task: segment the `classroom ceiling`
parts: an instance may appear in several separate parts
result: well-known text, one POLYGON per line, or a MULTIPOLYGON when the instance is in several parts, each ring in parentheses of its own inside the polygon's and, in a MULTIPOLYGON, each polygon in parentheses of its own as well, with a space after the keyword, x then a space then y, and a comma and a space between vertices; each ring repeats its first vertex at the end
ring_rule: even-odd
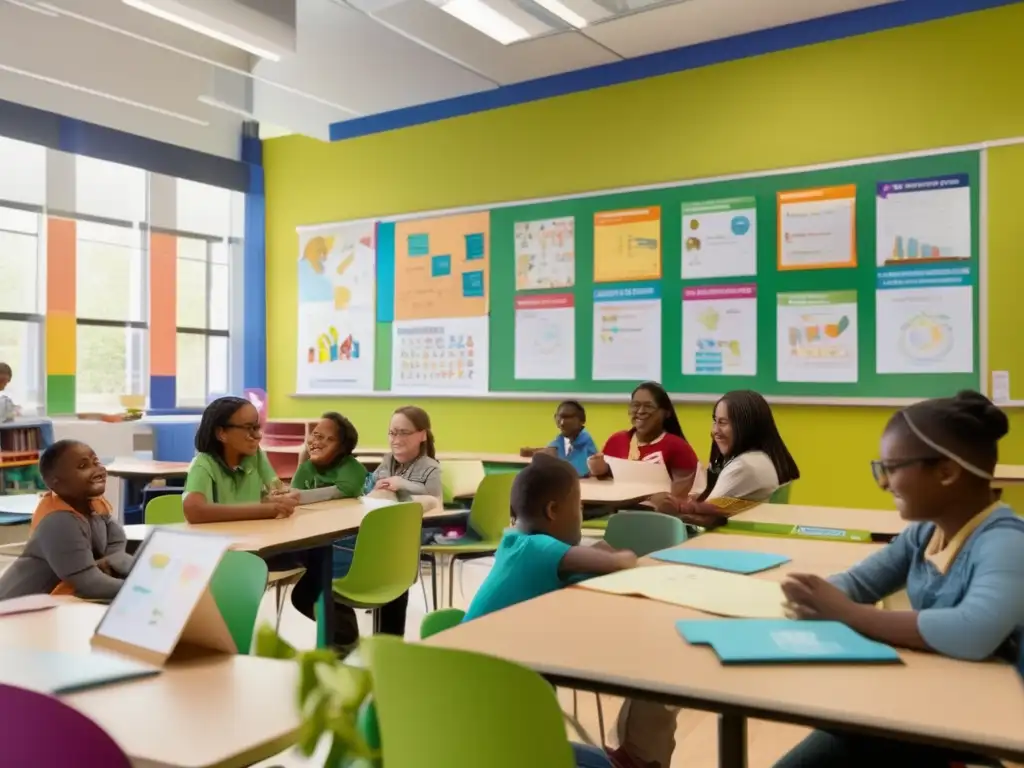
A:
POLYGON ((330 124, 466 95, 672 49, 902 0, 494 0, 0 0, 0 98, 223 154, 237 153, 237 124, 243 119, 257 119, 269 133, 298 132, 326 140, 330 124), (227 44, 153 14, 151 6, 190 7, 212 14, 204 25, 227 24, 235 44, 227 44), (483 4, 505 21, 496 36, 526 37, 506 46, 460 19, 478 22, 483 4), (234 146, 203 140, 203 131, 234 131, 234 146), (239 39, 280 59, 260 58, 237 47, 239 39))

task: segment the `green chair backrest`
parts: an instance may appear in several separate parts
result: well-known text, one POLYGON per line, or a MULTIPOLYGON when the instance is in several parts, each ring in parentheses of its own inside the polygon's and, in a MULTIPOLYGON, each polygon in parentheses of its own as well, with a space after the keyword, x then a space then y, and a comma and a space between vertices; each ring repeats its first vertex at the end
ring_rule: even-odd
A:
POLYGON ((769 503, 780 504, 788 504, 793 483, 791 482, 782 485, 776 489, 770 498, 769 503))
POLYGON ((633 551, 639 558, 659 550, 677 546, 686 540, 685 526, 679 518, 655 512, 639 511, 622 511, 610 517, 605 534, 605 542, 614 549, 627 549, 633 551))
POLYGON ((486 475, 479 483, 471 508, 468 521, 469 528, 486 541, 499 541, 505 529, 509 527, 511 518, 511 489, 517 473, 502 473, 500 474, 486 475))
POLYGON ((186 522, 183 510, 183 495, 176 493, 158 496, 149 501, 144 510, 144 521, 146 525, 162 525, 186 522))
POLYGON ((349 572, 338 581, 343 584, 344 595, 358 601, 383 605, 404 594, 418 577, 423 509, 419 502, 409 502, 373 509, 362 519, 349 572))
POLYGON ((457 497, 474 495, 480 483, 485 476, 485 469, 482 461, 476 460, 448 460, 441 462, 442 498, 444 504, 452 504, 457 497))
POLYGON ((248 552, 226 551, 210 582, 210 590, 234 640, 239 654, 246 655, 250 652, 255 622, 267 583, 268 569, 265 561, 256 555, 248 552))
POLYGON ((519 665, 484 655, 403 642, 397 638, 380 635, 363 639, 359 649, 372 674, 375 705, 380 727, 383 764, 389 768, 520 768, 527 765, 548 768, 573 768, 576 762, 566 735, 562 712, 552 687, 539 675, 519 665), (438 739, 437 722, 459 723, 457 738, 438 739), (430 691, 430 717, 424 717, 423 699, 417 691, 430 691))
POLYGON ((460 609, 453 608, 448 609, 436 610, 425 615, 421 623, 420 634, 420 639, 426 639, 438 633, 460 624, 466 613, 460 609))

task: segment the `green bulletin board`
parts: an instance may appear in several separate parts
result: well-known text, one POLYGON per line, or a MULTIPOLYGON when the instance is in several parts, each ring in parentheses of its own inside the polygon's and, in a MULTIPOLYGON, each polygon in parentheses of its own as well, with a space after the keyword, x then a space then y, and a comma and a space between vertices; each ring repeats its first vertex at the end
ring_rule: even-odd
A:
MULTIPOLYGON (((735 389, 755 389, 767 395, 824 398, 917 398, 947 395, 961 388, 978 388, 980 379, 978 331, 979 303, 980 160, 977 152, 962 152, 741 179, 596 195, 491 209, 490 392, 619 394, 639 379, 597 382, 593 379, 594 313, 594 217, 596 213, 660 206, 661 381, 671 393, 712 394, 735 389), (575 286, 532 291, 528 295, 572 293, 575 310, 575 378, 571 380, 516 380, 515 375, 516 222, 575 217, 575 286), (965 320, 945 330, 958 334, 958 350, 969 349, 970 372, 937 373, 923 364, 920 372, 878 374, 876 370, 877 289, 911 287, 918 278, 927 280, 920 285, 969 287, 971 307, 961 304, 961 314, 970 314, 969 329, 965 320), (969 254, 953 253, 956 268, 948 269, 947 247, 930 246, 912 236, 895 238, 892 257, 936 255, 913 265, 880 266, 876 257, 876 204, 882 183, 905 183, 907 191, 920 180, 969 188, 970 212, 969 254), (696 286, 740 292, 756 285, 756 373, 752 375, 684 375, 682 371, 683 288, 696 286), (855 186, 856 266, 779 270, 779 192, 855 186), (684 204, 731 200, 752 197, 756 212, 756 275, 685 281, 682 277, 684 204), (856 304, 856 313, 812 332, 857 333, 857 381, 779 381, 777 365, 777 313, 780 300, 786 306, 801 302, 812 317, 815 304, 856 304), (971 344, 964 348, 964 335, 970 334, 971 344)), ((895 334, 921 340, 938 355, 944 342, 934 325, 887 327, 883 319, 881 339, 891 347, 895 334)))

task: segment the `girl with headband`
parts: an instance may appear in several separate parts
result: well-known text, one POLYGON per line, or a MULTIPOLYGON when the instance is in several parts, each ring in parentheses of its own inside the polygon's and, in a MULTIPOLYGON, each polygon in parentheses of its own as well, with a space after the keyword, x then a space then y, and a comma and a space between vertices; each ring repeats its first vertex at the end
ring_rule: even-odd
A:
MULTIPOLYGON (((1006 415, 981 394, 965 390, 954 397, 922 401, 895 414, 882 434, 880 459, 871 464, 878 485, 892 494, 901 516, 911 523, 892 543, 848 571, 825 580, 810 574, 791 574, 783 586, 790 618, 841 621, 864 636, 890 645, 967 660, 997 657, 1020 663, 1024 609, 1024 521, 996 498, 991 485, 997 460, 997 443, 1010 429, 1006 415), (912 610, 892 611, 875 607, 881 600, 906 588, 912 610)), ((869 765, 876 761, 919 768, 947 767, 952 763, 986 763, 983 759, 946 750, 861 735, 816 731, 779 761, 774 768, 816 768, 869 765)))

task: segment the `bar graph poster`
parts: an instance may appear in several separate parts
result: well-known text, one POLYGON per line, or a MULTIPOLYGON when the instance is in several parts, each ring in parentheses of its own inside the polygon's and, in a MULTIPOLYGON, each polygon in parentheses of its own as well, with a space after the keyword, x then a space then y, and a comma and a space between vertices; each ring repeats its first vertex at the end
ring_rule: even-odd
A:
POLYGON ((972 258, 971 205, 970 181, 967 174, 938 177, 880 182, 877 186, 876 206, 877 218, 877 263, 879 267, 933 265, 967 261, 972 258))
POLYGON ((374 357, 375 251, 375 222, 368 221, 299 229, 298 288, 298 328, 296 392, 302 394, 339 394, 371 391, 373 387, 374 357))
POLYGON ((661 210, 659 205, 645 208, 601 212, 594 214, 594 281, 599 283, 628 281, 657 280, 661 278, 661 210))
POLYGON ((731 375, 754 376, 757 372, 757 319, 756 284, 690 286, 683 289, 682 304, 682 372, 687 375, 731 375))
POLYGON ((489 213, 484 211, 429 219, 402 221, 395 224, 395 287, 394 320, 404 320, 471 317, 485 317, 488 307, 489 235, 489 213))

